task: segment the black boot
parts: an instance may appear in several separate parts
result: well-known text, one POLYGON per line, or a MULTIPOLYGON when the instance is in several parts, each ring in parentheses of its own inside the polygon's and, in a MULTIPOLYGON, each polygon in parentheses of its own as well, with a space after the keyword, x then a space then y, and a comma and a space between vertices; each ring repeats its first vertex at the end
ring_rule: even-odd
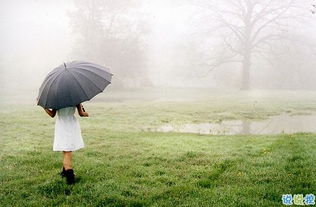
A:
POLYGON ((65 175, 67 183, 68 184, 74 184, 75 180, 75 175, 73 169, 69 169, 65 171, 65 175))
POLYGON ((67 176, 66 175, 65 172, 66 174, 66 171, 64 167, 63 168, 61 173, 60 171, 60 175, 63 177, 67 176))

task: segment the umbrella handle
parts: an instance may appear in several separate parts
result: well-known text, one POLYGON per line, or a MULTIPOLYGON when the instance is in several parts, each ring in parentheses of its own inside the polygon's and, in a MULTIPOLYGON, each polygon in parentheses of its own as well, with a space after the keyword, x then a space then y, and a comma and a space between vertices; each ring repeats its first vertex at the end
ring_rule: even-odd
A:
POLYGON ((83 106, 82 107, 82 111, 85 112, 85 110, 83 106))

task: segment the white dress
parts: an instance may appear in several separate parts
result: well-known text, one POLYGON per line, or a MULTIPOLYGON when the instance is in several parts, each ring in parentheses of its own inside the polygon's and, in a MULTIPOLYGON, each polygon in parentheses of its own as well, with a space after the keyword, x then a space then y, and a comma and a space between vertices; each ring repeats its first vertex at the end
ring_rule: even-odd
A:
POLYGON ((77 107, 68 107, 57 110, 57 118, 55 124, 55 131, 53 147, 53 151, 74 151, 84 147, 84 143, 82 138, 80 126, 78 121, 74 115, 76 108, 77 107))

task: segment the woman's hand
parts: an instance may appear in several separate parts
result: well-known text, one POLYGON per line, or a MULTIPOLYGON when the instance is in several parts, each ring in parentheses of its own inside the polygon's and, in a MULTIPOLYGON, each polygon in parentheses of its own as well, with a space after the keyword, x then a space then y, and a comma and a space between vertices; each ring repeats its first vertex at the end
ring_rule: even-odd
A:
POLYGON ((56 114, 56 110, 54 109, 44 109, 48 115, 52 117, 53 118, 56 114))
POLYGON ((83 104, 79 104, 75 107, 77 107, 78 113, 81 117, 89 117, 89 114, 86 112, 85 111, 82 105, 83 104))
POLYGON ((89 114, 87 112, 83 112, 82 115, 84 117, 89 117, 89 114))

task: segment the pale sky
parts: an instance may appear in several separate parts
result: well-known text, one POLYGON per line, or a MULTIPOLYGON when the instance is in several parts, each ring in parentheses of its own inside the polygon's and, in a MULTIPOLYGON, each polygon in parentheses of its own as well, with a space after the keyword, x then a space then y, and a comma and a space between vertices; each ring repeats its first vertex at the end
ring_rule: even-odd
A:
POLYGON ((0 55, 6 65, 6 68, 1 67, 2 81, 5 83, 4 86, 20 87, 19 84, 28 84, 36 82, 40 82, 51 69, 66 60, 72 46, 71 38, 71 34, 68 28, 69 23, 66 14, 66 10, 72 7, 71 1, 64 1, 60 0, 54 1, 38 1, 32 0, 28 1, 16 0, 6 0, 2 2, 0 10, 1 17, 0 20, 0 34, 1 44, 0 55))
MULTIPOLYGON (((0 69, 0 80, 3 86, 0 93, 6 92, 5 88, 21 88, 20 85, 24 84, 26 88, 38 88, 44 78, 49 71, 66 61, 71 61, 73 57, 71 51, 73 47, 76 34, 71 32, 67 12, 74 9, 73 0, 2 0, 0 10, 0 64, 4 64, 0 69)), ((181 76, 183 68, 173 66, 174 60, 181 61, 178 45, 186 45, 196 27, 200 28, 211 23, 207 21, 194 27, 193 19, 198 13, 196 9, 185 1, 179 0, 142 0, 144 3, 140 11, 145 13, 149 16, 147 20, 151 28, 151 33, 147 35, 149 47, 146 55, 149 60, 148 68, 150 77, 156 86, 161 86, 216 86, 217 81, 221 79, 216 77, 216 75, 227 76, 227 85, 232 82, 229 78, 239 75, 238 67, 223 69, 216 71, 205 78, 193 80, 193 78, 185 80, 181 76)), ((315 27, 304 24, 304 31, 310 31, 307 33, 315 34, 315 27)), ((208 36, 209 40, 216 41, 216 37, 208 36)), ((210 49, 205 48, 205 53, 210 49)), ((304 5, 308 7, 305 1, 304 5)))
MULTIPOLYGON (((1 71, 1 74, 9 78, 2 80, 7 86, 18 83, 26 77, 32 82, 40 82, 50 70, 65 61, 71 61, 71 51, 75 34, 73 34, 69 28, 69 20, 67 16, 67 11, 74 9, 73 0, 63 0, 47 1, 31 0, 27 1, 19 0, 4 0, 0 9, 1 18, 0 23, 1 47, 0 52, 1 56, 15 71, 1 71), (24 67, 20 67, 21 62, 23 62, 24 67), (12 76, 6 76, 9 72, 12 76)), ((170 59, 174 54, 174 46, 189 36, 190 26, 189 22, 192 15, 192 8, 186 6, 179 1, 157 0, 146 1, 140 10, 150 15, 150 19, 152 32, 147 38, 150 43, 149 50, 146 54, 150 60, 150 74, 154 82, 159 85, 167 84, 170 80, 168 77, 172 77, 172 73, 176 73, 177 69, 170 70, 170 59), (165 55, 162 56, 162 50, 165 55)), ((171 81, 173 84, 177 81, 171 81)))

